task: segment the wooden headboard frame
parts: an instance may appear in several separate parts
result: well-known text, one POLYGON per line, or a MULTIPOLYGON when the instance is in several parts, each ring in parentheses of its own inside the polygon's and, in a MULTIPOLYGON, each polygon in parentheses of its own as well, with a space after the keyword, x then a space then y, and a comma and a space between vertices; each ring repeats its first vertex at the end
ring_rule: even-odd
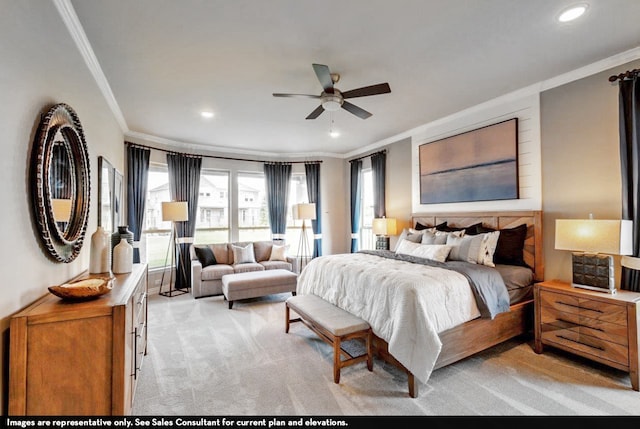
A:
POLYGON ((432 213, 416 213, 411 215, 412 223, 411 227, 415 227, 417 222, 429 226, 435 226, 446 221, 448 226, 457 227, 471 226, 480 222, 484 226, 496 229, 512 228, 524 224, 528 225, 524 251, 524 260, 534 271, 535 281, 544 281, 544 265, 542 236, 542 211, 519 211, 495 211, 456 213, 452 212, 432 213))

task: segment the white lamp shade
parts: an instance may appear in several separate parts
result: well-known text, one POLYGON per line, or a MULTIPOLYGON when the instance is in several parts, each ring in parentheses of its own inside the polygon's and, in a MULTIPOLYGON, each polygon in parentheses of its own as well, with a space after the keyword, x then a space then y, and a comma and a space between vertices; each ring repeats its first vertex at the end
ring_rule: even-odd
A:
POLYGON ((555 245, 555 249, 564 250, 579 251, 589 253, 599 253, 621 255, 632 255, 632 221, 628 220, 575 219, 556 219, 555 245))
POLYGON ((316 219, 316 207, 314 203, 303 203, 299 204, 293 205, 292 210, 293 219, 300 220, 311 220, 316 219))
POLYGON ((72 203, 72 199, 52 199, 51 202, 52 209, 55 222, 68 222, 70 218, 71 214, 72 203))
POLYGON ((162 221, 188 221, 188 206, 186 201, 172 201, 170 202, 162 202, 162 221))
POLYGON ((396 235, 397 233, 396 218, 374 218, 372 224, 372 230, 374 234, 387 236, 388 235, 396 235))

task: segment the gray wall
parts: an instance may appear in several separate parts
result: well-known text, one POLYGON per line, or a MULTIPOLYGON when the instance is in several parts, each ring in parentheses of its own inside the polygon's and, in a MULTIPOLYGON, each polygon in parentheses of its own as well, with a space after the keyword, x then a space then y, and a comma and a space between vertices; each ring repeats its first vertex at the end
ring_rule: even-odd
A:
POLYGON ((0 107, 0 128, 3 132, 1 145, 3 154, 0 158, 0 172, 2 179, 0 190, 3 244, 0 248, 0 263, 2 278, 0 285, 0 328, 3 340, 0 345, 3 367, 0 377, 0 401, 3 415, 6 415, 8 359, 8 328, 10 316, 46 293, 48 286, 62 283, 89 268, 89 246, 85 245, 77 259, 69 264, 52 262, 41 248, 36 229, 31 221, 29 198, 29 154, 42 111, 53 104, 63 102, 69 104, 78 114, 83 127, 89 151, 91 166, 91 208, 87 236, 95 231, 97 223, 97 160, 99 155, 103 155, 122 171, 124 155, 123 134, 104 100, 52 2, 39 2, 35 8, 33 2, 3 1, 0 16, 0 55, 3 59, 0 68, 0 92, 3 101, 0 107))
MULTIPOLYGON (((595 218, 619 219, 621 215, 621 180, 618 123, 618 86, 607 81, 609 76, 631 69, 640 67, 640 60, 543 92, 541 99, 542 183, 545 271, 545 279, 571 280, 571 253, 554 249, 555 233, 555 220, 559 218, 587 218, 591 212, 595 218)), ((619 258, 616 258, 617 276, 619 281, 619 258)))

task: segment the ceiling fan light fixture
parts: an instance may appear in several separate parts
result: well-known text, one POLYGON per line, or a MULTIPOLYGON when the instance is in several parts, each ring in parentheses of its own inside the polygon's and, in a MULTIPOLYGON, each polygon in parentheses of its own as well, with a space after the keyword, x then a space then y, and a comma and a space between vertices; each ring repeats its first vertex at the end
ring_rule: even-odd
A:
POLYGON ((327 111, 336 111, 340 109, 342 105, 343 100, 341 96, 337 94, 326 94, 322 96, 322 107, 327 111))
POLYGON ((203 111, 200 113, 203 118, 208 119, 213 118, 214 114, 213 112, 209 111, 203 111))

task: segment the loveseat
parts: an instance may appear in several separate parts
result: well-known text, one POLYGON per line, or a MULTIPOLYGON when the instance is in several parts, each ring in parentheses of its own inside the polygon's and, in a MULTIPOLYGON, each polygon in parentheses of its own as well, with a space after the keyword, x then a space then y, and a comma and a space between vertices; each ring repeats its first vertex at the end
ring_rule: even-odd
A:
POLYGON ((190 246, 191 272, 191 292, 194 298, 216 295, 222 295, 222 276, 228 274, 277 269, 285 269, 297 274, 298 270, 297 258, 285 255, 286 247, 271 241, 220 243, 190 246))

